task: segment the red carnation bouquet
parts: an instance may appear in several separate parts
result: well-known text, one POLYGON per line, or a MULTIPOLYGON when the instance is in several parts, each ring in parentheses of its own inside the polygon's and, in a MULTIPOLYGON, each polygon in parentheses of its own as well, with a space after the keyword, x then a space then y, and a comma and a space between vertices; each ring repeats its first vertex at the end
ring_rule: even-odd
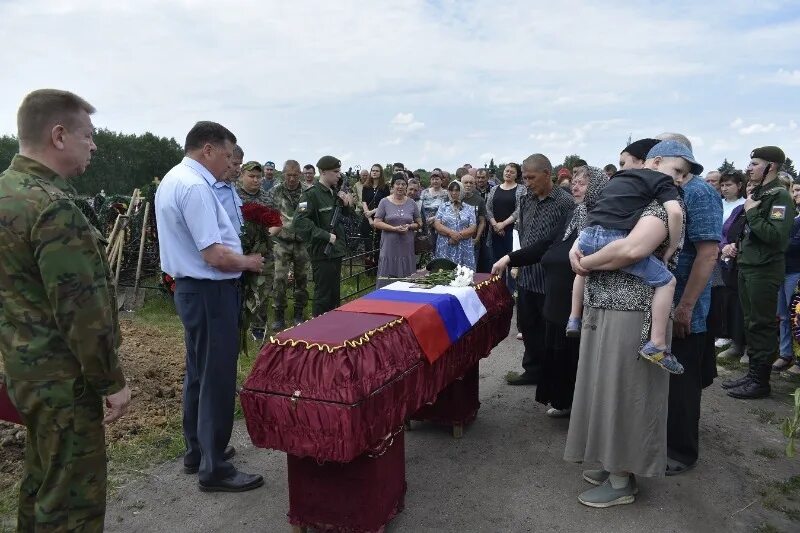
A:
MULTIPOLYGON (((269 228, 282 227, 280 212, 274 209, 255 202, 249 202, 242 205, 242 211, 244 222, 242 233, 240 237, 244 254, 258 253, 263 255, 269 252, 270 236, 269 228)), ((244 272, 242 276, 243 297, 242 314, 240 322, 240 349, 246 352, 248 334, 251 326, 264 328, 265 324, 252 324, 255 313, 261 303, 261 296, 266 291, 260 286, 266 283, 266 278, 255 272, 244 272)))

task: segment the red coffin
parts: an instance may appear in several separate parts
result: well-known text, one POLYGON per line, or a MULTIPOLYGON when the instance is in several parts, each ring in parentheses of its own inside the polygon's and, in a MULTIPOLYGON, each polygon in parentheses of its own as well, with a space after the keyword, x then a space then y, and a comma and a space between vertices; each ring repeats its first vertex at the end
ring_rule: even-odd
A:
POLYGON ((9 398, 3 376, 0 376, 0 420, 6 421, 18 424, 22 424, 22 421, 17 410, 9 398))
POLYGON ((264 347, 242 389, 240 397, 249 434, 255 446, 281 450, 298 457, 311 457, 321 461, 350 462, 401 425, 424 405, 435 400, 437 394, 470 369, 508 335, 514 303, 505 285, 499 278, 476 274, 476 289, 488 313, 431 365, 425 361, 421 350, 407 322, 394 316, 332 311, 281 334, 264 347), (327 342, 304 341, 301 332, 306 332, 305 338, 326 338, 327 342))

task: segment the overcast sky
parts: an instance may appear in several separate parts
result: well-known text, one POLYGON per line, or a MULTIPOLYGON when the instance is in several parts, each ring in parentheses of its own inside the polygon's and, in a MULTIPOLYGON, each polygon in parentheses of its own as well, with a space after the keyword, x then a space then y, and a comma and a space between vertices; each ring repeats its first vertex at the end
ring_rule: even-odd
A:
POLYGON ((775 143, 798 161, 800 155, 800 1, 678 0, 664 1, 586 0, 546 1, 458 0, 215 1, 201 0, 0 0, 0 134, 15 133, 15 111, 26 92, 47 86, 75 91, 98 108, 94 124, 117 131, 173 136, 181 143, 196 120, 215 120, 232 129, 244 150, 246 159, 311 162, 328 153, 341 157, 345 166, 402 161, 412 168, 456 168, 459 164, 517 161, 536 151, 548 155, 555 164, 575 152, 597 166, 616 161, 630 134, 635 139, 668 131, 684 132, 693 140, 696 158, 707 167, 717 167, 725 157, 743 167, 753 147, 775 143))

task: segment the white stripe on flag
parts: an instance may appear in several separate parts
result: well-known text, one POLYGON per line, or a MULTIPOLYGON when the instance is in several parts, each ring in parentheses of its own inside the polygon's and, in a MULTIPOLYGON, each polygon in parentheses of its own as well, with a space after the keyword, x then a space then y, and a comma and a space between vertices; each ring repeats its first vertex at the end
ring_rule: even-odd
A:
POLYGON ((426 293, 449 294, 457 298, 465 314, 471 325, 474 325, 487 311, 477 294, 476 290, 472 287, 454 287, 441 285, 437 285, 429 289, 425 288, 416 288, 412 287, 413 283, 398 281, 381 288, 391 290, 414 292, 426 293))

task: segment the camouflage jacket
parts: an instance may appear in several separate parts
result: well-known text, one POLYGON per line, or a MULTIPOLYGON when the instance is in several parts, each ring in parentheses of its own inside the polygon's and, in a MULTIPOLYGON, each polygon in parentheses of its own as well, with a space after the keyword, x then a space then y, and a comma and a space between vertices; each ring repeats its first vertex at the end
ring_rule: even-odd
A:
POLYGON ((123 389, 125 380, 117 358, 121 340, 115 291, 105 251, 105 240, 72 201, 75 192, 71 185, 49 168, 27 157, 16 155, 7 170, 0 175, 0 280, 0 352, 4 357, 5 371, 10 378, 18 380, 56 380, 82 377, 99 394, 108 395, 123 389))
POLYGON ((300 186, 293 190, 289 189, 282 183, 270 189, 270 196, 274 207, 280 211, 283 227, 280 233, 275 237, 281 240, 292 242, 302 242, 302 240, 291 227, 291 223, 300 200, 300 197, 303 191, 302 187, 300 186))

